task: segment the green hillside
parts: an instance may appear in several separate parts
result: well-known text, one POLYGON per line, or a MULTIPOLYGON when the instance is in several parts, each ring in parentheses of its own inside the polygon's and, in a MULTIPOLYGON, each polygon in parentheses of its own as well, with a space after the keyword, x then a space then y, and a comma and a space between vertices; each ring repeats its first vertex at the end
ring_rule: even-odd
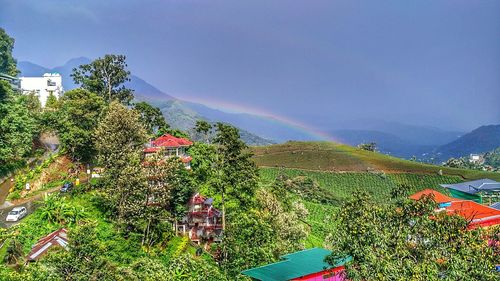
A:
POLYGON ((254 160, 259 167, 279 167, 317 171, 340 172, 374 172, 379 171, 390 174, 399 173, 418 174, 437 175, 442 171, 443 176, 455 176, 463 180, 469 180, 483 178, 490 178, 496 180, 500 180, 500 173, 458 169, 426 164, 402 159, 378 153, 363 150, 349 146, 330 142, 286 142, 288 143, 261 147, 253 147, 254 160))

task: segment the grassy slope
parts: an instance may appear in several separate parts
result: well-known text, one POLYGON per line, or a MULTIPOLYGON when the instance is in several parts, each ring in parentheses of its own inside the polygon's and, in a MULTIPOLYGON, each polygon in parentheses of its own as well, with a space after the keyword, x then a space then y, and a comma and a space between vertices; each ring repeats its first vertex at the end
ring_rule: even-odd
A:
POLYGON ((322 188, 331 192, 339 203, 331 206, 302 200, 309 212, 307 223, 310 227, 311 232, 306 242, 306 247, 322 247, 324 241, 328 234, 334 232, 336 227, 334 217, 340 207, 340 203, 352 198, 352 194, 355 189, 363 189, 369 192, 375 201, 381 203, 387 202, 390 197, 390 191, 402 184, 408 185, 413 193, 426 188, 432 188, 447 194, 438 184, 459 182, 465 180, 483 178, 489 178, 500 180, 500 174, 487 172, 448 168, 409 161, 377 153, 369 152, 352 147, 328 142, 289 142, 284 144, 251 148, 255 154, 254 160, 260 168, 261 183, 268 185, 282 172, 290 177, 306 176, 315 180, 322 188), (439 175, 439 170, 443 171, 443 175, 439 175))
POLYGON ((420 163, 406 160, 377 153, 366 151, 349 146, 330 142, 286 142, 288 143, 261 147, 253 147, 254 159, 257 165, 261 167, 280 167, 319 171, 342 172, 352 172, 383 171, 387 173, 397 173, 430 174, 437 175, 440 169, 444 175, 458 176, 464 180, 484 178, 489 178, 500 181, 500 173, 458 169, 420 163))

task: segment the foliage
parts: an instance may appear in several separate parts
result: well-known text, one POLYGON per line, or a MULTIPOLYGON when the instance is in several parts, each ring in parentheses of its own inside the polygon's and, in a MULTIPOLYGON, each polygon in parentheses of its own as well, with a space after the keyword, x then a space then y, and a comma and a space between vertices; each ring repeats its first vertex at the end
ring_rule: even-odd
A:
POLYGON ((261 168, 260 171, 261 180, 265 182, 272 182, 281 175, 285 175, 288 178, 292 179, 297 178, 308 178, 318 184, 320 189, 328 191, 325 194, 333 199, 331 203, 339 206, 340 202, 352 199, 353 192, 356 187, 360 187, 371 195, 374 201, 384 204, 391 195, 391 191, 403 185, 407 186, 411 189, 407 192, 413 193, 428 188, 432 188, 444 193, 448 192, 438 185, 441 184, 456 183, 464 180, 455 176, 444 176, 406 173, 386 174, 353 172, 345 173, 340 173, 313 171, 308 171, 293 169, 261 168))
POLYGON ((338 229, 329 240, 329 245, 334 253, 326 259, 332 264, 339 258, 349 255, 353 256, 353 262, 347 265, 347 277, 351 280, 459 280, 463 279, 478 280, 498 280, 498 273, 494 273, 495 259, 492 248, 486 243, 483 229, 468 230, 466 221, 461 217, 443 212, 435 213, 435 202, 430 197, 419 201, 405 200, 400 200, 398 205, 386 204, 375 204, 365 192, 359 192, 354 194, 354 199, 345 202, 336 217, 339 224, 338 229), (469 257, 474 257, 472 263, 469 257))
POLYGON ((212 125, 208 122, 204 120, 197 120, 194 128, 197 133, 201 133, 204 134, 205 137, 205 141, 208 145, 209 141, 209 135, 212 129, 212 125))
POLYGON ((95 93, 104 99, 108 104, 115 100, 126 105, 128 105, 133 98, 133 91, 127 88, 123 85, 125 82, 130 81, 130 71, 127 70, 126 57, 123 55, 106 54, 103 58, 99 58, 88 64, 81 65, 77 68, 73 69, 71 76, 76 84, 81 86, 82 88, 95 93))
POLYGON ((376 144, 375 142, 372 142, 368 143, 363 143, 358 145, 358 146, 360 149, 372 152, 375 152, 376 150, 376 144))
POLYGON ((166 122, 164 117, 160 109, 156 107, 154 107, 149 104, 145 102, 139 102, 134 105, 134 109, 140 114, 140 119, 149 134, 152 135, 160 130, 162 131, 166 130, 169 126, 166 122))
POLYGON ((483 164, 491 166, 495 168, 500 169, 500 147, 492 151, 486 153, 484 157, 485 159, 485 163, 483 164))
POLYGON ((362 172, 385 171, 389 173, 421 174, 427 176, 439 175, 460 177, 464 180, 471 180, 484 178, 488 178, 500 181, 500 173, 481 171, 452 168, 410 161, 345 145, 329 142, 302 142, 295 141, 277 145, 258 147, 252 147, 251 149, 254 154, 253 159, 259 167, 279 167, 329 172, 362 172))
POLYGON ((45 107, 51 109, 55 109, 57 107, 58 101, 52 91, 49 95, 46 102, 45 107))
POLYGON ((69 203, 66 197, 62 197, 57 195, 48 195, 44 197, 43 205, 40 209, 39 213, 40 219, 47 221, 49 223, 55 223, 61 225, 70 225, 74 224, 78 221, 88 216, 83 207, 78 207, 69 203))
POLYGON ((31 152, 32 148, 33 139, 37 132, 36 120, 27 108, 27 99, 20 94, 14 92, 11 88, 10 84, 6 81, 0 79, 0 164, 3 165, 7 163, 20 160, 24 156, 31 152))
POLYGON ((81 89, 76 89, 66 92, 61 99, 61 106, 60 113, 57 117, 58 121, 57 127, 57 131, 61 144, 62 148, 66 150, 73 159, 79 161, 89 161, 95 155, 95 151, 93 139, 94 132, 100 118, 101 113, 104 107, 104 102, 102 98, 87 90, 81 89))
POLYGON ((0 73, 4 73, 12 76, 16 76, 20 72, 17 68, 17 61, 13 58, 12 53, 14 46, 15 40, 8 35, 3 28, 0 28, 0 73))

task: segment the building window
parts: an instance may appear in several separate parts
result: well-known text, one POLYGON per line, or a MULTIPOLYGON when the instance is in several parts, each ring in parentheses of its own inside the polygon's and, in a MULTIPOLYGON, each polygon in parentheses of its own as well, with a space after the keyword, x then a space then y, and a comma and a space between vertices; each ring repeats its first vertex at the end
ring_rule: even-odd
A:
POLYGON ((56 86, 56 82, 55 82, 50 79, 48 80, 47 81, 47 86, 56 86))

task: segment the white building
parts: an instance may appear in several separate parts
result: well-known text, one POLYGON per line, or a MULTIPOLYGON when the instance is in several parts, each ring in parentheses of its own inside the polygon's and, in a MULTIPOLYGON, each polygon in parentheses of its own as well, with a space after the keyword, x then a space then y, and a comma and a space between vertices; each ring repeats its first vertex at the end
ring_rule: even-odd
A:
POLYGON ((46 73, 41 77, 20 77, 20 88, 24 94, 27 94, 33 92, 37 95, 41 103, 42 107, 46 107, 45 106, 47 99, 51 93, 58 99, 63 93, 62 78, 60 74, 56 73, 46 73))

